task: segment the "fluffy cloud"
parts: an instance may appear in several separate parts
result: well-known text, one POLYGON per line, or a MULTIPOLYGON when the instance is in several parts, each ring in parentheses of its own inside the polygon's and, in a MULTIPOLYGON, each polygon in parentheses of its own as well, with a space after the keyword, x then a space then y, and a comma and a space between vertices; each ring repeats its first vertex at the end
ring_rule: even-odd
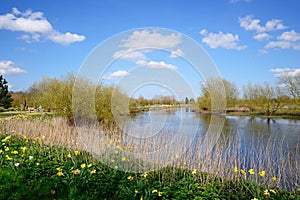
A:
POLYGON ((248 15, 248 16, 241 18, 239 18, 239 22, 241 27, 248 31, 250 31, 252 30, 257 32, 260 33, 269 31, 286 29, 287 27, 283 25, 281 20, 276 19, 272 19, 266 22, 266 23, 264 26, 260 25, 260 20, 258 19, 254 19, 252 15, 248 15))
POLYGON ((109 74, 109 75, 103 77, 104 80, 110 80, 119 78, 125 76, 129 75, 129 72, 121 70, 114 72, 109 74))
POLYGON ((269 34, 265 33, 260 33, 256 35, 253 37, 253 38, 259 41, 267 40, 271 38, 271 36, 269 34))
POLYGON ((30 9, 24 12, 20 12, 17 8, 13 8, 12 13, 8 13, 4 15, 0 15, 0 29, 5 29, 5 30, 25 32, 26 34, 21 35, 18 39, 23 39, 27 42, 36 42, 40 41, 41 36, 46 39, 53 41, 53 42, 65 45, 75 42, 83 41, 86 37, 82 35, 73 34, 68 32, 66 33, 61 33, 53 29, 52 25, 51 25, 42 12, 32 12, 30 9))
POLYGON ((113 58, 118 59, 116 58, 120 58, 133 61, 146 60, 146 56, 144 54, 145 51, 135 51, 125 50, 122 50, 115 52, 113 56, 113 58))
POLYGON ((207 33, 207 31, 205 29, 199 32, 201 33, 199 34, 204 35, 202 42, 206 43, 208 45, 212 48, 216 48, 221 47, 227 49, 243 50, 244 49, 248 47, 246 46, 239 46, 238 44, 239 40, 239 36, 237 35, 238 34, 234 35, 230 33, 226 33, 220 32, 216 34, 214 33, 207 33))
POLYGON ((279 36, 277 37, 277 41, 272 41, 265 45, 265 48, 269 49, 270 48, 274 48, 278 47, 284 49, 292 48, 292 49, 296 50, 300 50, 300 33, 298 33, 293 30, 291 31, 284 32, 279 36))
POLYGON ((173 58, 180 57, 184 55, 184 52, 180 49, 175 50, 177 51, 171 51, 170 57, 173 58))
POLYGON ((176 70, 177 68, 177 67, 171 64, 168 64, 163 61, 158 62, 154 61, 151 61, 146 64, 148 66, 146 67, 153 68, 163 69, 176 70))
POLYGON ((151 32, 147 30, 143 30, 141 31, 135 31, 125 40, 121 46, 124 47, 131 49, 142 48, 148 47, 151 48, 171 48, 176 46, 181 43, 181 35, 179 34, 162 35, 162 34, 155 32, 151 32))
POLYGON ((288 68, 274 68, 269 70, 274 73, 276 74, 274 75, 278 77, 286 75, 292 76, 296 76, 298 73, 298 76, 300 72, 300 68, 294 68, 296 69, 288 68))
POLYGON ((7 60, 4 60, 0 61, 0 74, 7 75, 23 73, 27 72, 26 71, 20 68, 16 67, 15 63, 13 61, 7 60))

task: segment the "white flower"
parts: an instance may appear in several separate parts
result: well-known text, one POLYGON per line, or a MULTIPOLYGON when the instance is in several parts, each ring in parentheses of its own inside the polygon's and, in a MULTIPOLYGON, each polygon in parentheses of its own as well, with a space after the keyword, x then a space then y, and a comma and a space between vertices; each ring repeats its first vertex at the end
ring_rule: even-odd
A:
POLYGON ((37 166, 41 164, 40 163, 36 163, 37 166))
POLYGON ((33 156, 29 156, 29 160, 32 160, 33 158, 33 156))
POLYGON ((13 164, 17 167, 21 164, 19 163, 18 163, 13 164))

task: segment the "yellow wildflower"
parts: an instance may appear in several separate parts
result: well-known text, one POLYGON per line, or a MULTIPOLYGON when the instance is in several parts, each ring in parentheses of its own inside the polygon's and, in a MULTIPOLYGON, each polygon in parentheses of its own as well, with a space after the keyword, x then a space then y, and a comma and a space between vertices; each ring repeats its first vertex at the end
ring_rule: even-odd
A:
POLYGON ((4 151, 0 149, 0 153, 2 153, 4 151))
POLYGON ((81 167, 83 170, 86 166, 86 164, 84 162, 82 165, 81 163, 81 167))
POLYGON ((239 170, 236 166, 234 169, 235 174, 236 173, 240 172, 239 171, 239 170))
POLYGON ((276 181, 277 179, 276 175, 275 177, 274 175, 272 178, 272 181, 276 181))
POLYGON ((113 168, 118 169, 118 166, 117 165, 113 168))
POLYGON ((242 169, 240 171, 242 175, 245 175, 246 173, 246 171, 242 169))
POLYGON ((58 171, 57 174, 59 176, 63 176, 65 175, 61 172, 63 171, 58 171))
POLYGON ((159 192, 155 189, 151 191, 153 192, 151 193, 155 193, 159 192))
POLYGON ((126 157, 122 157, 122 161, 126 161, 126 157))
POLYGON ((9 147, 5 146, 4 145, 4 150, 7 151, 9 151, 9 147))
POLYGON ((269 191, 274 194, 276 194, 276 191, 274 189, 270 189, 269 191))
POLYGON ((27 147, 21 147, 22 153, 26 153, 25 152, 27 149, 27 147))
POLYGON ((252 169, 251 168, 248 172, 252 175, 255 174, 254 170, 252 169))
POLYGON ((192 175, 195 175, 197 173, 197 169, 193 169, 192 171, 192 175))
POLYGON ((80 155, 80 151, 74 151, 75 155, 78 156, 80 155))
POLYGON ((116 161, 113 159, 111 159, 111 162, 114 163, 116 161))
POLYGON ((260 172, 259 175, 263 177, 264 175, 265 177, 265 171, 264 170, 260 172))
POLYGON ((259 200, 256 198, 252 198, 254 199, 250 199, 253 200, 259 200))
POLYGON ((11 140, 11 135, 8 136, 1 140, 1 142, 7 142, 10 138, 11 140))
POLYGON ((90 174, 95 174, 96 172, 96 170, 94 169, 90 171, 90 174))
POLYGON ((268 190, 266 190, 268 189, 264 190, 264 195, 269 196, 270 194, 268 190))
POLYGON ((15 150, 10 153, 15 155, 18 154, 18 151, 15 150))
POLYGON ((91 163, 86 166, 89 168, 93 165, 91 163))
POLYGON ((143 197, 141 197, 140 200, 143 200, 143 197))
POLYGON ((146 172, 141 175, 145 178, 146 178, 148 174, 146 172))
POLYGON ((58 171, 62 171, 63 170, 59 167, 55 169, 58 171))
POLYGON ((179 158, 179 156, 180 155, 176 154, 174 156, 175 159, 179 158))
POLYGON ((5 156, 7 160, 12 160, 12 158, 8 155, 5 156))
POLYGON ((67 158, 72 158, 71 154, 69 153, 67 156, 67 158))
POLYGON ((162 196, 162 192, 158 192, 158 196, 162 196))

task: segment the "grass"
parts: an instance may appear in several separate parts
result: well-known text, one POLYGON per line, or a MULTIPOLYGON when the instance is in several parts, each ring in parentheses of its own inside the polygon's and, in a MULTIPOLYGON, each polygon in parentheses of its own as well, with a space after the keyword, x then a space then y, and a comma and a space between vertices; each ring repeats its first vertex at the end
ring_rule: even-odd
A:
MULTIPOLYGON (((135 162, 134 158, 125 158, 120 154, 114 155, 112 163, 112 156, 109 147, 114 147, 113 152, 117 149, 120 153, 128 147, 121 144, 118 137, 112 133, 109 141, 100 141, 101 147, 105 146, 105 155, 100 159, 91 154, 91 150, 80 142, 80 136, 74 127, 68 125, 67 121, 62 118, 33 119, 25 116, 21 116, 13 118, 0 120, 0 138, 1 142, 0 151, 0 199, 255 199, 300 199, 299 176, 299 164, 295 158, 299 158, 299 154, 281 155, 282 162, 276 163, 270 158, 275 149, 280 153, 280 145, 275 145, 270 141, 266 147, 254 147, 256 153, 248 156, 249 158, 239 157, 239 146, 234 146, 235 141, 222 139, 211 154, 204 157, 199 155, 178 155, 176 160, 171 163, 165 163, 163 168, 152 171, 146 171, 139 173, 134 173, 124 170, 119 170, 122 164, 135 162), (286 183, 291 182, 290 177, 294 178, 294 185, 289 191, 284 189, 286 183), (254 175, 246 163, 246 159, 250 159, 250 165, 253 169, 254 175), (107 162, 102 162, 104 157, 111 159, 107 162), (255 155, 261 158, 258 162, 254 159, 255 155)), ((93 134, 85 136, 89 139, 95 140, 95 136, 93 134)), ((148 143, 143 146, 147 150, 153 148, 148 143)), ((132 152, 135 147, 133 142, 132 152)), ((156 145, 162 145, 158 141, 156 145)), ((95 148, 95 150, 104 150, 95 148)))

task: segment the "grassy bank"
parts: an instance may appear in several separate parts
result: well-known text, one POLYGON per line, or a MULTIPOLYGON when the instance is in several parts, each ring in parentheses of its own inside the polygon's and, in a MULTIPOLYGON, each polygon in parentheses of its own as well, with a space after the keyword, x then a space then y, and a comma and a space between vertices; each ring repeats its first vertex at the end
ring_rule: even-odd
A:
MULTIPOLYGON (((172 163, 165 163, 165 167, 150 172, 134 173, 121 171, 123 163, 134 163, 133 159, 122 156, 121 152, 127 148, 119 142, 119 136, 111 133, 109 142, 101 144, 107 148, 116 146, 119 151, 112 151, 116 154, 108 163, 104 164, 87 152, 87 147, 80 142, 80 137, 74 127, 68 125, 67 120, 60 118, 43 119, 21 116, 14 118, 0 121, 0 137, 1 143, 0 152, 0 199, 256 199, 300 199, 300 189, 297 180, 299 180, 299 171, 298 154, 291 154, 291 156, 282 155, 281 163, 272 161, 271 156, 274 151, 280 151, 280 144, 273 145, 271 140, 266 147, 254 147, 256 153, 249 156, 250 161, 252 156, 261 157, 261 161, 250 166, 245 165, 245 158, 238 157, 239 152, 238 147, 234 151, 227 147, 234 145, 234 141, 221 140, 210 155, 203 156, 177 155, 177 159, 172 163), (290 182, 291 174, 294 181, 293 187, 288 191, 283 189, 286 182, 290 182)), ((144 148, 149 150, 151 144, 143 144, 144 148)), ((89 139, 96 140, 91 134, 89 139)))

